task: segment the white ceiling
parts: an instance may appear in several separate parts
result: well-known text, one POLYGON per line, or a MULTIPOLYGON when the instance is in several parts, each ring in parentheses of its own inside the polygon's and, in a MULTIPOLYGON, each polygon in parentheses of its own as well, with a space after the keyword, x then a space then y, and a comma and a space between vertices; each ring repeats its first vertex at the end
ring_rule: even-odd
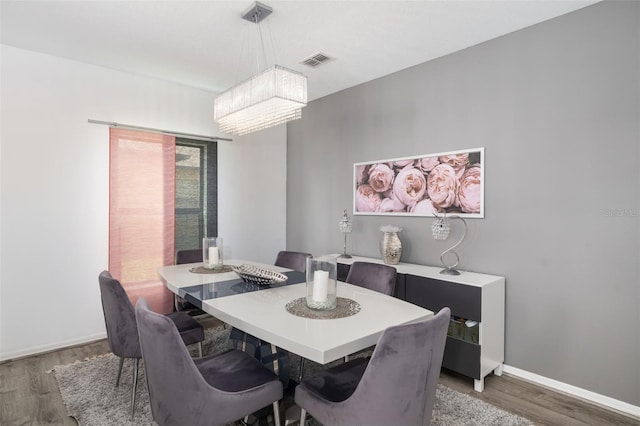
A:
MULTIPOLYGON (((268 66, 276 63, 303 72, 308 78, 309 100, 315 99, 477 44, 595 3, 597 0, 529 0, 317 1, 280 1, 264 0, 274 11, 261 25, 266 48, 268 66), (297 63, 319 51, 335 59, 315 69, 297 63)), ((210 1, 2 1, 0 5, 1 43, 8 45, 219 92, 243 80, 258 71, 254 46, 259 38, 256 25, 241 19, 241 14, 252 4, 252 0, 210 1)))

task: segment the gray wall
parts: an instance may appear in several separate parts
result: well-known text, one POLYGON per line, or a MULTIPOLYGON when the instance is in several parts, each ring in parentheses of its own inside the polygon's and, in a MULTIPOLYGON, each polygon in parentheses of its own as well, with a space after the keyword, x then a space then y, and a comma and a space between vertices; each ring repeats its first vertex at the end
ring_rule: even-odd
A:
MULTIPOLYGON (((470 234, 460 250, 463 269, 506 276, 506 361, 508 365, 635 405, 640 405, 640 270, 639 76, 640 4, 635 2, 604 2, 456 53, 311 102, 302 120, 288 125, 287 247, 317 254, 342 251, 342 237, 337 226, 344 208, 352 212, 352 175, 354 162, 418 155, 485 146, 485 219, 469 219, 470 234)), ((431 218, 354 216, 354 230, 348 239, 351 253, 379 257, 380 226, 388 223, 403 226, 404 262, 437 265, 444 246, 430 236, 431 218)))

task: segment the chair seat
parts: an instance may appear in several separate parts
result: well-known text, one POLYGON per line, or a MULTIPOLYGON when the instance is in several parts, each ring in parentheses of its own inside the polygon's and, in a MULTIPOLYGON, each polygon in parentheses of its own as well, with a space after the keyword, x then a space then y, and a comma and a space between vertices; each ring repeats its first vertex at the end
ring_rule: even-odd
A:
POLYGON ((194 359, 196 366, 207 383, 216 388, 226 392, 236 392, 245 391, 262 386, 267 385, 273 386, 274 398, 276 398, 277 393, 282 391, 282 386, 278 380, 277 375, 267 369, 257 360, 246 353, 239 350, 231 349, 225 352, 200 359, 194 359))
POLYGON ((304 379, 296 390, 296 398, 300 398, 305 399, 304 394, 308 392, 332 402, 341 402, 347 399, 352 395, 359 383, 365 371, 369 361, 369 358, 356 358, 348 362, 332 367, 317 375, 304 379))
POLYGON ((204 341, 204 328, 200 323, 185 312, 175 312, 167 315, 174 323, 186 346, 204 341))

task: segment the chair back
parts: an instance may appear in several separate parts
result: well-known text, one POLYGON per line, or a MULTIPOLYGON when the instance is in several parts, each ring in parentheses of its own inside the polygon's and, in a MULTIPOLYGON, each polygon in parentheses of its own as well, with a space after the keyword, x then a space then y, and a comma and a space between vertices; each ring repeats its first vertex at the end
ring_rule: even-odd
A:
POLYGON ((280 251, 277 256, 273 265, 291 269, 300 272, 306 272, 306 259, 313 256, 311 254, 302 252, 286 251, 280 251))
MULTIPOLYGON (((140 298, 136 304, 135 311, 138 327, 152 414, 155 421, 160 425, 177 424, 191 424, 189 420, 197 413, 202 411, 203 398, 211 392, 210 388, 196 367, 177 329, 171 319, 163 315, 151 311, 147 302, 144 298, 140 298)), ((205 403, 216 405, 216 401, 210 401, 205 397, 205 403)), ((215 419, 210 420, 215 424, 215 419)))
POLYGON ((197 249, 190 249, 180 250, 176 252, 176 256, 175 261, 176 264, 182 264, 203 262, 203 253, 201 248, 197 249))
POLYGON ((117 356, 125 358, 141 358, 141 353, 139 339, 135 315, 134 308, 130 300, 120 282, 111 276, 110 272, 105 270, 99 274, 99 283, 104 316, 109 345, 112 352, 117 356))
POLYGON ((434 317, 421 322, 391 327, 385 330, 379 340, 359 384, 351 397, 352 408, 358 417, 362 414, 365 418, 354 419, 353 424, 385 424, 430 425, 431 417, 442 361, 450 315, 450 308, 444 307, 434 317))
POLYGON ((393 295, 395 291, 397 270, 394 267, 386 265, 368 262, 355 261, 351 266, 345 282, 355 285, 363 287, 383 293, 387 295, 393 295))

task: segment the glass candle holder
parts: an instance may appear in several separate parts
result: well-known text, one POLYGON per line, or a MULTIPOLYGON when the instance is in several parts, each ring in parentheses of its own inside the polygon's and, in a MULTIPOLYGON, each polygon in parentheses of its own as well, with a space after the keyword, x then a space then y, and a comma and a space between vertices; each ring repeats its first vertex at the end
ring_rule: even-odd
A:
POLYGON ((204 237, 203 240, 203 267, 207 269, 217 269, 222 268, 223 264, 223 239, 220 237, 204 237))
POLYGON ((337 259, 333 256, 326 256, 317 258, 307 258, 306 269, 306 303, 309 308, 319 310, 330 310, 335 309, 336 305, 337 289, 337 259))

